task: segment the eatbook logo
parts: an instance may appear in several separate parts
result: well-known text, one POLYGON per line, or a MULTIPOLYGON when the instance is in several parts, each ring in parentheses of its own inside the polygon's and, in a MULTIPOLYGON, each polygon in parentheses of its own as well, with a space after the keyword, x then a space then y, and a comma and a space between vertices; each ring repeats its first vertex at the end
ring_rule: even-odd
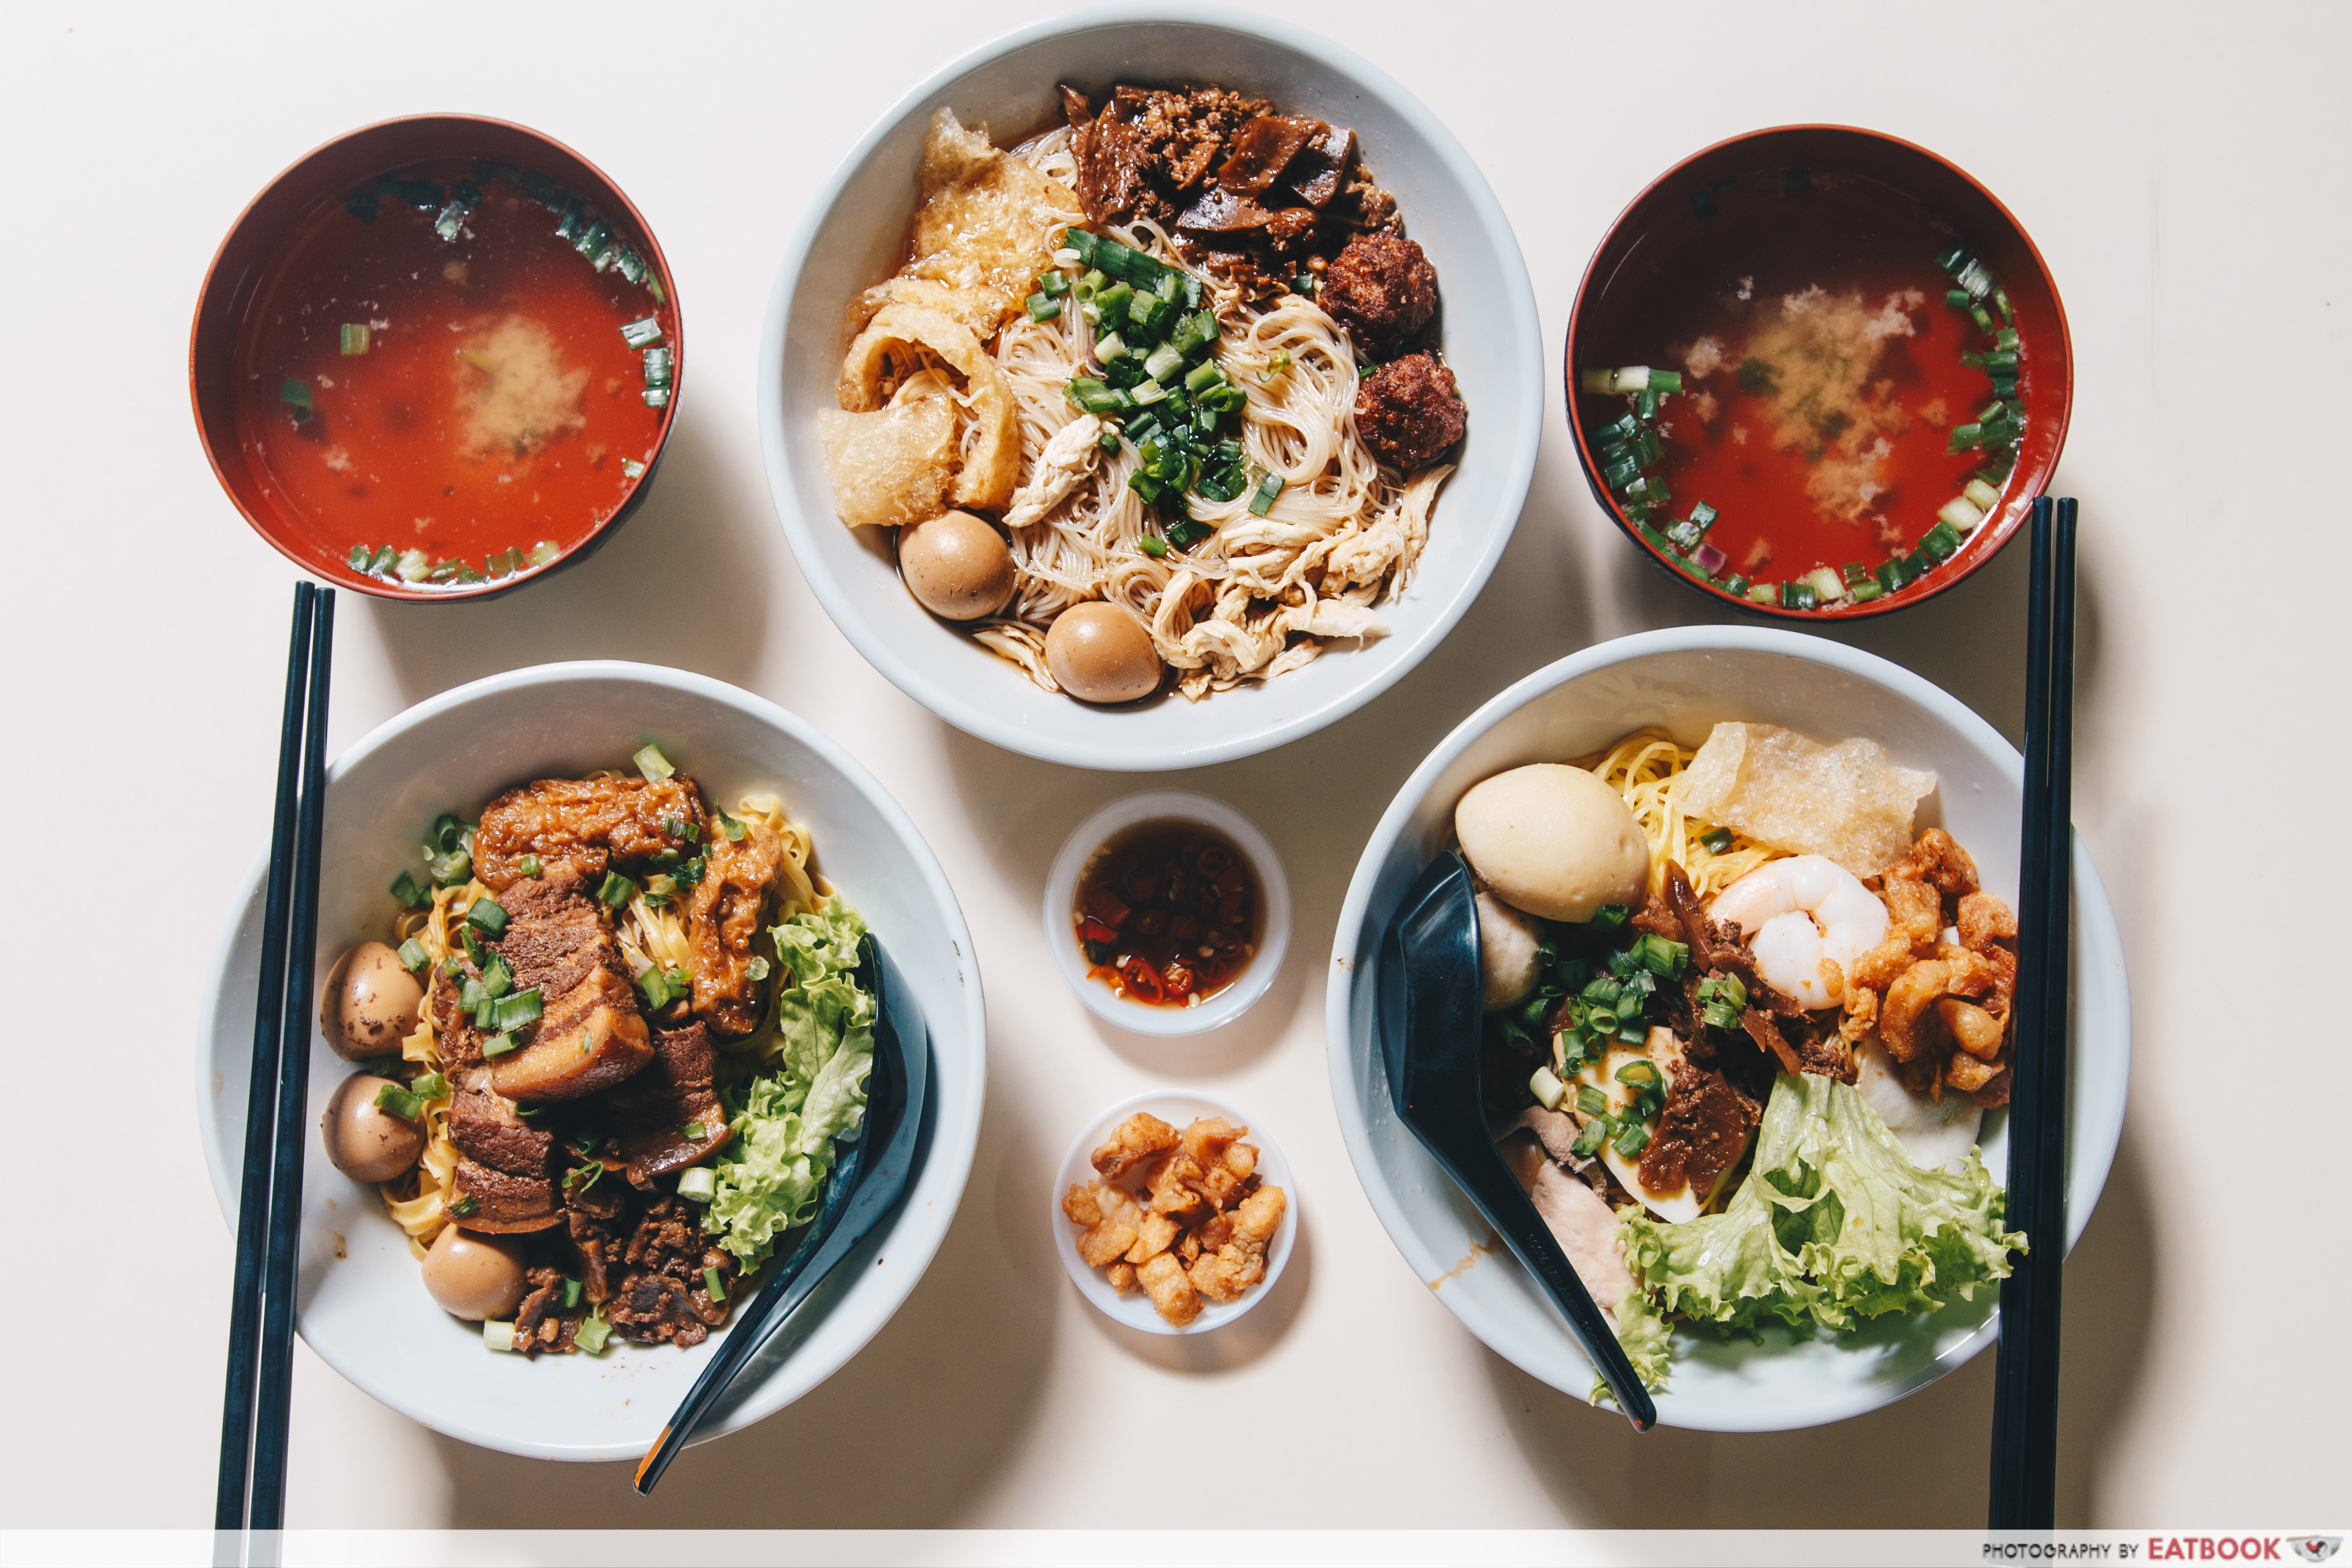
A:
POLYGON ((2314 1536, 2292 1539, 2290 1544, 2296 1556, 2308 1563, 2317 1563, 2328 1561, 2335 1555, 2342 1543, 2342 1538, 2314 1536))

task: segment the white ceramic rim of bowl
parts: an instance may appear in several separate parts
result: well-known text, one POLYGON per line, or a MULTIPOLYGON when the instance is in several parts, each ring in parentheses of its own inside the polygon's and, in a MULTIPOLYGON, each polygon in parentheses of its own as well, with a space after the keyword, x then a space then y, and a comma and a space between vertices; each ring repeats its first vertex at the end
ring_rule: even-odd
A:
POLYGON ((1190 790, 1152 790, 1129 796, 1099 809, 1078 826, 1059 851, 1047 878, 1043 906, 1043 932, 1061 974, 1088 1009, 1105 1020, 1132 1032, 1165 1037, 1202 1033, 1236 1019, 1265 993, 1283 965, 1290 936, 1292 913, 1288 884, 1275 847, 1245 815, 1219 800, 1190 790), (1071 918, 1078 881, 1097 848, 1123 829, 1155 817, 1201 821, 1231 836, 1250 861, 1260 884, 1264 929, 1258 951, 1238 981, 1206 1003, 1180 1009, 1131 1002, 1089 977, 1074 936, 1071 918))
MULTIPOLYGON (((806 746, 847 783, 888 829, 922 875, 923 891, 966 961, 962 1032, 984 1052, 987 1019, 971 936, 943 870, 911 820, 865 766, 810 722, 755 694, 692 672, 622 661, 577 661, 525 667, 477 680, 418 703, 388 719, 341 752, 326 770, 327 786, 415 727, 476 700, 531 686, 589 680, 640 681, 734 707, 806 746)), ((915 1186, 861 1247, 869 1251, 887 1239, 897 1270, 893 1293, 856 1327, 845 1348, 824 1365, 807 1356, 746 1394, 739 1382, 692 1441, 698 1444, 754 1424, 793 1403, 855 1358, 905 1303, 945 1239, 969 1178, 985 1097, 984 1061, 973 1077, 968 1103, 955 1123, 936 1119, 915 1186)), ((208 1071, 212 1042, 222 1027, 226 989, 244 911, 257 898, 268 861, 267 847, 251 862, 214 946, 194 1061, 200 1139, 217 1202, 233 1235, 237 1217, 242 1151, 225 1148, 208 1071)), ((341 1375, 377 1401, 429 1428, 481 1448, 537 1458, 583 1461, 633 1460, 644 1452, 644 1444, 593 1446, 521 1439, 483 1428, 447 1408, 428 1408, 337 1352, 312 1341, 298 1312, 297 1333, 341 1375)), ((936 1117, 941 1072, 940 1020, 926 1016, 933 1053, 929 1113, 936 1117)), ((704 1343, 714 1345, 737 1325, 731 1322, 704 1343)), ((324 1163, 313 1148, 305 1166, 324 1163)), ((229 1047, 243 1053, 250 1043, 241 1040, 229 1047)), ((319 1092, 314 1055, 312 1103, 319 1092)), ((682 1398, 690 1378, 674 1391, 682 1398)))
POLYGON ((1070 1279, 1091 1305, 1128 1328, 1162 1335, 1195 1334, 1223 1327, 1244 1315, 1272 1291, 1291 1253, 1297 1226, 1298 1196, 1291 1170, 1277 1144, 1236 1105, 1197 1090, 1157 1090, 1138 1094, 1107 1109, 1073 1142, 1060 1166, 1049 1198, 1055 1249, 1070 1279), (1189 1323, 1178 1326, 1162 1318, 1139 1289, 1123 1295, 1112 1290, 1102 1270, 1088 1266, 1076 1250, 1079 1228, 1061 1212, 1062 1200, 1068 1188, 1097 1178, 1088 1156, 1125 1118, 1139 1111, 1152 1113, 1181 1129, 1194 1117, 1213 1114, 1250 1129, 1243 1140, 1258 1148, 1263 1184, 1281 1187, 1286 1198, 1283 1221, 1266 1251, 1266 1275, 1234 1302, 1204 1301, 1202 1312, 1189 1323))
MULTIPOLYGON (((1543 695, 1597 671, 1655 654, 1689 652, 1776 654, 1813 663, 1880 686, 1951 727, 2000 764, 2022 795, 2022 758, 1993 727, 1963 703, 1916 674, 1876 655, 1809 634, 1778 628, 1702 625, 1637 633, 1597 644, 1532 673, 1484 704, 1435 747, 1395 795, 1370 838, 1349 885, 1335 935, 1327 993, 1327 1066, 1343 1140, 1367 1197, 1398 1249, 1423 1281, 1439 1279, 1458 1261, 1432 1252, 1408 1219, 1371 1145, 1370 1129, 1354 1093, 1352 1022, 1356 987, 1371 979, 1357 972, 1366 918, 1382 865, 1418 808, 1447 768, 1496 724, 1543 695)), ((2078 833, 2074 843, 2074 1091, 2077 1113, 2070 1126, 2067 1195, 2069 1251, 2079 1239, 2105 1186, 2120 1139, 2130 1068, 2129 993, 2123 974, 2121 936, 2101 879, 2078 833), (2095 1015, 2098 1034, 2115 1042, 2106 1055, 2093 1058, 2083 1049, 2095 1015), (2095 988, 2100 1006, 2096 1015, 2084 999, 2095 988)), ((1658 1399, 1662 1424, 1723 1432, 1790 1430, 1847 1418, 1902 1399, 1962 1364, 1997 1338, 1998 1305, 1966 1343, 1938 1355, 1928 1373, 1899 1383, 1866 1382, 1827 1389, 1814 1404, 1737 1411, 1678 1412, 1672 1385, 1658 1399)), ((1489 1348, 1537 1379, 1562 1386, 1515 1352, 1512 1337, 1477 1301, 1437 1290, 1439 1300, 1489 1348)), ((1444 1180, 1433 1160, 1430 1178, 1444 1180)))
MULTIPOLYGON (((1047 761, 1108 771, 1168 771, 1252 756, 1308 735, 1356 711, 1401 680, 1449 635, 1479 595, 1509 541, 1533 477, 1541 438, 1547 361, 1531 279, 1508 217, 1475 161, 1440 120, 1394 78, 1336 42, 1285 21, 1220 5, 1159 0, 1144 6, 1097 5, 1066 12, 1009 31, 961 55, 905 92, 850 148, 804 208, 772 287, 760 344, 759 418, 771 498, 796 562, 818 601, 859 653, 905 694, 947 723, 993 745, 1047 761), (784 434, 784 362, 788 318, 805 263, 821 240, 830 214, 860 168, 891 132, 963 78, 1003 57, 1057 37, 1096 30, 1156 25, 1189 26, 1255 38, 1298 54, 1350 80, 1412 127, 1469 202, 1507 281, 1512 338, 1527 347, 1516 393, 1478 416, 1482 440, 1494 443, 1492 467, 1517 475, 1500 487, 1511 521, 1494 530, 1482 558, 1453 597, 1391 664, 1367 666, 1367 677, 1324 703, 1270 725, 1202 745, 1155 743, 1121 731, 1097 739, 1064 741, 1029 730, 985 704, 965 702, 854 609, 856 590, 838 578, 814 543, 812 528, 842 527, 837 517, 805 517, 793 494, 784 434)), ((1006 679, 1025 680, 1008 664, 1006 679)))

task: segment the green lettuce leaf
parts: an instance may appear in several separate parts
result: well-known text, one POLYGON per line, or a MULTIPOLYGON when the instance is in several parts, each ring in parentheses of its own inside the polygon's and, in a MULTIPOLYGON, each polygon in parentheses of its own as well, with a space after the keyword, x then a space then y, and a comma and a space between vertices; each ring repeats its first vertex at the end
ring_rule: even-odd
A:
POLYGON ((705 1217, 705 1228, 749 1269, 766 1260, 777 1237, 813 1219, 835 1156, 835 1140, 853 1136, 862 1124, 874 1047, 875 1000, 852 980, 865 926, 859 915, 838 899, 828 899, 770 930, 787 978, 777 996, 775 1027, 782 1041, 776 1068, 748 1082, 733 1123, 736 1137, 714 1165, 715 1192, 705 1217))
POLYGON ((1664 1386, 1666 1362, 1660 1346, 1666 1321, 1679 1317, 1754 1335, 1769 1316, 1796 1327, 1843 1331, 1881 1313, 1932 1311, 2009 1275, 2011 1249, 2024 1250, 2025 1236, 2002 1229, 2004 1195, 1972 1148, 1959 1174, 1918 1167, 1853 1086, 1810 1073, 1779 1077, 1759 1124, 1750 1173, 1722 1212, 1669 1225, 1629 1207, 1619 1227, 1629 1267, 1641 1283, 1641 1305, 1631 1298, 1619 1309, 1620 1335, 1649 1387, 1664 1386))

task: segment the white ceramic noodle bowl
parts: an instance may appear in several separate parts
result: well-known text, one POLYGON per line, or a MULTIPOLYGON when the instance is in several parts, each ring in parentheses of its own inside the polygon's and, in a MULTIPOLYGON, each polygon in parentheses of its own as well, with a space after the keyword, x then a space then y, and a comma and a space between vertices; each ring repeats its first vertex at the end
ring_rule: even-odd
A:
POLYGON ((1544 345, 1527 270, 1507 219, 1475 162, 1436 119, 1393 78, 1331 42, 1282 22, 1220 6, 1167 4, 1083 10, 1032 25, 979 47, 912 89, 867 131, 817 194, 785 255, 772 292, 761 348, 760 412, 768 479, 783 532, 817 598, 858 652, 908 695, 958 728, 1010 749, 1074 766, 1122 770, 1164 770, 1254 755, 1334 722, 1391 685, 1444 637, 1482 588, 1514 528, 1532 475, 1543 412, 1544 345), (1431 538, 1403 598, 1378 607, 1391 635, 1339 650, 1276 680, 1192 703, 1174 695, 1109 709, 1040 690, 1015 667, 928 614, 898 581, 887 537, 847 528, 836 517, 814 415, 833 406, 850 300, 900 265, 923 133, 939 107, 986 124, 1002 144, 1059 122, 1056 84, 1066 80, 1097 93, 1125 80, 1213 82, 1268 97, 1284 111, 1324 118, 1357 131, 1365 159, 1440 273, 1443 348, 1469 408, 1469 434, 1433 512, 1431 538))
MULTIPOLYGON (((1372 958, 1380 936, 1411 879, 1449 839, 1454 804, 1476 781, 1516 765, 1585 757, 1634 728, 1658 725, 1695 747, 1718 720, 1775 722, 1828 742, 1860 736, 1878 740, 1899 764, 1935 770, 1939 788, 1922 806, 1920 826, 1943 824, 1974 854, 1987 887, 2015 900, 2022 760, 1990 726, 1948 694, 1885 660, 1805 634, 1769 629, 1697 627, 1642 634, 1600 644, 1535 673, 1486 704, 1425 758, 1383 815, 1360 860, 1341 911, 1328 985, 1328 1061, 1343 1137, 1371 1204, 1408 1263, 1474 1334, 1529 1375, 1580 1398, 1591 1388, 1592 1371, 1552 1307, 1508 1256, 1492 1251, 1464 1266, 1491 1236, 1481 1218, 1394 1117, 1372 1032, 1372 958)), ((1884 1406, 1933 1381, 1993 1342, 1996 1301, 1986 1291, 1926 1319, 1876 1319, 1853 1336, 1795 1343, 1775 1327, 1761 1344, 1682 1332, 1659 1416, 1666 1425, 1721 1431, 1786 1430, 1841 1419, 1884 1406)), ((2067 1246, 2079 1235, 2102 1189, 2119 1138, 2130 1062, 2129 1002, 2119 932, 2095 866, 2075 843, 2067 1246)), ((2005 1114, 1986 1115, 1979 1146, 1997 1177, 2007 1169, 2005 1114)))
MULTIPOLYGON (((384 890, 400 870, 416 868, 416 843, 442 810, 471 816, 496 793, 520 781, 621 765, 650 739, 723 807, 748 790, 772 790, 813 836, 817 867, 864 915, 912 988, 930 1033, 931 1128, 908 1196, 745 1374, 714 1414, 706 1437, 741 1427, 791 1404, 856 1354, 907 1297, 942 1240, 966 1180, 977 1136, 984 1078, 984 1011, 970 936, 940 868, 905 814, 862 766, 804 721, 759 697, 702 676, 635 664, 586 663, 530 668, 471 684, 405 711, 347 750, 329 772, 316 971, 355 940, 383 935, 393 908, 384 890)), ((404 1238, 371 1188, 350 1182, 326 1161, 315 1130, 330 1095, 350 1069, 312 1029, 297 1328, 314 1351, 362 1390, 429 1427, 479 1446, 535 1458, 611 1460, 640 1457, 700 1372, 719 1337, 688 1351, 614 1342, 604 1356, 525 1358, 485 1351, 478 1326, 445 1315, 427 1296, 404 1238)), ((233 1218, 242 1153, 262 897, 257 860, 221 936, 195 1063, 201 1139, 220 1205, 233 1218)))
POLYGON ((1291 906, 1286 877, 1271 842, 1245 816, 1220 801, 1193 792, 1149 791, 1112 802, 1081 823, 1058 853, 1047 878, 1043 912, 1044 936, 1062 975, 1091 1011, 1114 1025, 1140 1033, 1168 1036, 1202 1032, 1235 1019, 1267 990, 1284 961, 1290 934, 1291 906), (1259 893, 1257 951, 1238 978, 1214 998, 1192 1007, 1155 1006, 1129 1000, 1092 977, 1075 935, 1073 915, 1077 884, 1096 850, 1126 828, 1160 817, 1206 823, 1232 839, 1249 862, 1259 893))

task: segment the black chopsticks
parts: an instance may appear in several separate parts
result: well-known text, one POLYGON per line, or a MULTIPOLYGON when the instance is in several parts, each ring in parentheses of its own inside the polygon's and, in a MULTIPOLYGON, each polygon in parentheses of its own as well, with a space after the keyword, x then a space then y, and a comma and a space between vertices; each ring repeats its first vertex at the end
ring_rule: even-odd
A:
POLYGON ((2019 920, 2019 967, 2009 1120, 2009 1224, 2026 1232, 2030 1249, 2001 1290, 1989 1525, 1994 1530, 2047 1530, 2053 1527, 2063 1260, 2066 1246, 2068 981, 2072 883, 2071 762, 2076 501, 2042 497, 2032 504, 2028 629, 2025 770, 2019 920))
POLYGON ((241 1554, 238 1531, 282 1529, 296 1272, 306 1113, 312 975, 323 799, 323 756, 331 661, 334 592, 303 581, 296 586, 257 986, 215 1513, 215 1562, 236 1563, 241 1554))

